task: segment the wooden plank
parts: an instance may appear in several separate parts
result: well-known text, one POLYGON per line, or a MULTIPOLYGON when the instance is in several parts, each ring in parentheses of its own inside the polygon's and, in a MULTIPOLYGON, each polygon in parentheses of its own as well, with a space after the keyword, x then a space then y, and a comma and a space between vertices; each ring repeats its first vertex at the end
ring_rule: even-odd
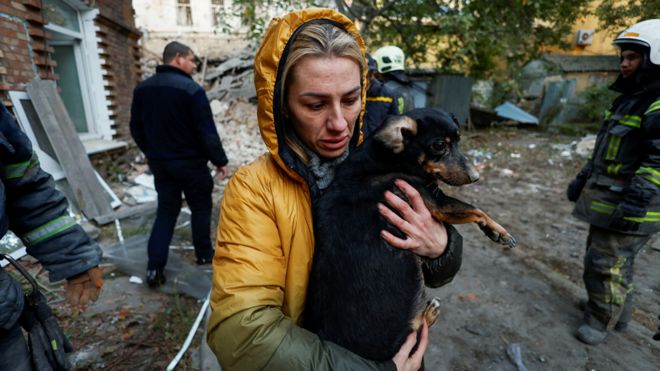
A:
POLYGON ((102 215, 106 215, 113 212, 105 197, 105 193, 94 173, 94 169, 76 132, 72 121, 56 88, 55 82, 48 80, 35 80, 27 84, 27 89, 50 142, 68 180, 78 205, 87 218, 92 219, 102 215))

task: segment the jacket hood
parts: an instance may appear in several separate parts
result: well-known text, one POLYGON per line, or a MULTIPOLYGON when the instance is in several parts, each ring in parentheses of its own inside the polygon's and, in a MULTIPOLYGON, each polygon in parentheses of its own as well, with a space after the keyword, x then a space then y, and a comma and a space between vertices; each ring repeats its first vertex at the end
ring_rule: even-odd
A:
MULTIPOLYGON (((281 168, 289 175, 295 179, 302 181, 305 173, 304 166, 297 158, 286 144, 283 133, 283 118, 279 110, 280 101, 283 97, 278 87, 281 72, 288 53, 288 46, 291 39, 295 37, 299 29, 310 22, 326 22, 331 23, 349 32, 357 41, 364 56, 366 48, 363 40, 354 24, 345 16, 333 9, 317 8, 309 8, 289 13, 281 17, 273 18, 268 27, 255 57, 254 65, 255 85, 258 101, 257 113, 261 136, 270 153, 281 168)), ((362 74, 362 109, 355 126, 351 145, 356 146, 362 139, 361 125, 366 102, 366 85, 367 72, 366 67, 362 74)))

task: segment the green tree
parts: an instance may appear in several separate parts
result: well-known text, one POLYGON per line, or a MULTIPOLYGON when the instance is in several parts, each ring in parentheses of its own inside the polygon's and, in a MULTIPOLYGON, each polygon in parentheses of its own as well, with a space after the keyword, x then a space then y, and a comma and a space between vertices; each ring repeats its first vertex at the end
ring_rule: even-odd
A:
MULTIPOLYGON (((565 35, 569 34, 575 19, 584 12, 589 1, 582 0, 353 0, 334 0, 337 9, 355 21, 371 50, 383 45, 391 44, 400 46, 407 55, 409 64, 418 65, 432 61, 434 67, 441 71, 471 76, 476 78, 503 77, 509 76, 527 61, 536 57, 546 48, 552 46, 566 46, 565 35)), ((243 18, 245 24, 250 26, 251 36, 258 37, 264 28, 266 21, 259 17, 268 14, 268 9, 278 8, 284 10, 309 6, 327 6, 329 2, 302 0, 298 1, 276 0, 234 0, 233 13, 243 18)))
POLYGON ((631 25, 643 20, 660 17, 660 1, 656 0, 632 0, 620 1, 604 0, 596 7, 595 14, 599 20, 599 26, 603 29, 615 33, 621 32, 631 25))

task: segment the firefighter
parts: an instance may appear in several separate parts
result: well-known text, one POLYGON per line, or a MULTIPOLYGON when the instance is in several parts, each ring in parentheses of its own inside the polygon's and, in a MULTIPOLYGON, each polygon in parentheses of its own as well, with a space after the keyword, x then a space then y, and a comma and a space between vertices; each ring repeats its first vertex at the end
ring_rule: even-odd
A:
POLYGON ((365 136, 371 135, 383 122, 388 115, 400 115, 399 106, 402 102, 403 98, 397 94, 390 88, 385 86, 381 81, 376 78, 377 68, 377 64, 370 54, 366 54, 368 69, 368 83, 365 113, 364 120, 364 124, 362 129, 365 136))
POLYGON ((415 108, 415 103, 414 92, 415 86, 405 72, 405 56, 403 51, 397 46, 384 46, 375 51, 372 56, 376 61, 380 76, 384 82, 384 85, 402 97, 403 99, 398 100, 398 110, 402 113, 415 108))
POLYGON ((660 229, 660 18, 637 23, 620 34, 613 42, 620 50, 620 74, 610 89, 620 93, 606 113, 590 160, 570 184, 567 190, 568 199, 576 203, 573 215, 590 224, 585 257, 583 278, 588 296, 583 321, 575 335, 580 341, 592 345, 602 343, 610 330, 625 330, 632 316, 633 284, 633 267, 635 256, 655 232, 660 229))
MULTIPOLYGON (((51 282, 66 279, 65 296, 70 304, 82 310, 89 301, 97 300, 102 284, 102 273, 99 267, 102 253, 100 248, 67 213, 67 201, 61 192, 57 191, 52 177, 40 168, 39 162, 28 138, 19 128, 16 122, 4 106, 0 102, 0 238, 10 229, 20 238, 26 247, 27 253, 36 258, 48 271, 51 282)), ((19 283, 0 267, 0 370, 37 370, 66 368, 65 351, 70 350, 49 309, 39 295, 34 280, 32 294, 26 296, 19 283), (22 326, 29 335, 29 350, 22 331, 22 326)), ((26 274, 20 267, 19 272, 26 274)))

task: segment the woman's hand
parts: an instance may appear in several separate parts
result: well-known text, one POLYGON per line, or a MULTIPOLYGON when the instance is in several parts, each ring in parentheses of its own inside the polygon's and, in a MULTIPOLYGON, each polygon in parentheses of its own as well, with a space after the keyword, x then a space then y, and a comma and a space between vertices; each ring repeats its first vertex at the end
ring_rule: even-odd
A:
POLYGON ((421 334, 418 347, 414 354, 410 355, 410 353, 416 343, 417 339, 416 332, 414 331, 409 335, 397 354, 393 358, 392 360, 395 364, 398 371, 416 371, 420 369, 422 362, 422 360, 428 344, 428 327, 425 320, 422 325, 421 334))
POLYGON ((380 203, 378 204, 379 212, 390 223, 407 236, 404 240, 385 230, 381 230, 381 237, 388 243, 397 248, 408 250, 417 255, 434 259, 440 256, 446 249, 448 240, 446 228, 443 223, 434 221, 419 192, 405 181, 397 179, 394 184, 408 197, 409 203, 389 191, 385 191, 385 199, 388 205, 396 211, 380 203))

